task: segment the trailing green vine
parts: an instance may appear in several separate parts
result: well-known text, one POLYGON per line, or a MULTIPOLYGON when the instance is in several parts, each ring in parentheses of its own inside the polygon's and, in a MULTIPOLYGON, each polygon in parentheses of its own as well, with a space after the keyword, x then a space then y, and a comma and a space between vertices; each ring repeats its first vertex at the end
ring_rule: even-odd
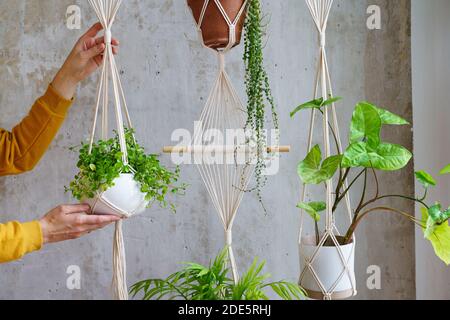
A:
POLYGON ((249 0, 247 19, 245 26, 244 51, 244 59, 246 71, 245 78, 246 91, 248 96, 247 111, 248 116, 245 129, 250 130, 255 141, 256 145, 257 155, 255 172, 256 182, 255 188, 249 191, 256 191, 259 200, 263 205, 261 193, 262 189, 267 181, 267 177, 263 175, 266 168, 266 139, 265 128, 267 108, 270 107, 272 118, 273 126, 275 130, 279 130, 279 123, 274 100, 272 94, 268 75, 264 66, 263 49, 263 35, 262 12, 260 0, 249 0))
MULTIPOLYGON (((85 199, 93 198, 98 191, 102 192, 114 186, 114 180, 119 177, 121 173, 131 173, 131 167, 135 171, 134 178, 140 184, 142 192, 146 194, 146 200, 150 202, 149 207, 156 201, 163 207, 169 206, 174 212, 175 208, 174 204, 168 202, 166 198, 169 193, 176 194, 182 193, 185 189, 185 184, 175 185, 178 182, 180 171, 178 167, 173 172, 164 167, 160 162, 158 155, 150 154, 146 154, 144 149, 135 141, 132 129, 126 129, 125 135, 128 153, 129 165, 124 165, 122 158, 118 136, 105 141, 101 140, 93 144, 91 153, 89 153, 89 143, 83 143, 79 149, 79 160, 77 164, 79 171, 70 184, 66 189, 66 192, 71 192, 73 197, 81 201, 85 199)), ((71 148, 74 151, 79 148, 71 148)))

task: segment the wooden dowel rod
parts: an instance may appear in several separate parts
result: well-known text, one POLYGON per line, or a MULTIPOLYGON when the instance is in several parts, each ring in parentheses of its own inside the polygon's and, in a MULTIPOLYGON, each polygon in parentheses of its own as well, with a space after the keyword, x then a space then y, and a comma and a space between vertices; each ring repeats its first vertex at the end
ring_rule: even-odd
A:
MULTIPOLYGON (((191 153, 214 152, 222 152, 226 153, 243 152, 249 152, 249 149, 245 147, 223 146, 192 146, 194 147, 186 146, 167 146, 163 148, 163 153, 191 153)), ((292 147, 288 146, 270 146, 266 148, 268 153, 289 153, 292 147)))

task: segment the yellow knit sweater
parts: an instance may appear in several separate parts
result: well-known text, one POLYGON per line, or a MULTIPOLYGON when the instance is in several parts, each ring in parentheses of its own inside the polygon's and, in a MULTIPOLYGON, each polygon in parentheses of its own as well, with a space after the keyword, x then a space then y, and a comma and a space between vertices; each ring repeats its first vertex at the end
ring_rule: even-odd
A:
MULTIPOLYGON (((67 112, 72 102, 64 99, 50 85, 45 95, 40 98, 36 101, 27 117, 10 132, 0 129, 0 176, 15 175, 32 170, 42 157, 58 131, 64 120, 67 112)), ((4 224, 0 224, 0 263, 12 261, 20 258, 26 254, 38 250, 42 247, 43 240, 41 227, 38 221, 20 224, 19 222, 11 222, 4 224)))

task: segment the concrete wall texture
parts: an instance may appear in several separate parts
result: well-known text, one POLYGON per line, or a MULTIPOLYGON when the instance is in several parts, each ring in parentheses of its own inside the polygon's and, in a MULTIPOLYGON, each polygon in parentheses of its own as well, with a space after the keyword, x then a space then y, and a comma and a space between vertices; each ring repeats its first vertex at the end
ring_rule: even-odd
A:
MULTIPOLYGON (((275 279, 297 280, 299 272, 297 241, 300 215, 295 207, 299 197, 300 183, 296 173, 297 162, 305 155, 308 125, 306 116, 294 121, 289 118, 289 111, 299 102, 311 98, 318 49, 317 34, 304 1, 295 0, 273 1, 264 0, 264 7, 270 19, 265 57, 280 115, 283 144, 292 144, 293 152, 282 157, 280 174, 270 179, 263 193, 270 214, 264 215, 254 194, 246 195, 236 221, 234 235, 236 255, 241 269, 245 269, 255 256, 268 260, 267 268, 275 279)), ((113 33, 122 41, 122 50, 118 59, 123 75, 123 82, 139 140, 150 152, 159 152, 162 146, 169 144, 172 131, 177 128, 192 129, 194 120, 198 119, 216 72, 216 57, 200 45, 190 13, 183 0, 127 0, 120 11, 113 33)), ((328 49, 334 92, 346 98, 339 106, 339 120, 345 137, 354 103, 365 99, 386 107, 412 121, 410 61, 410 0, 336 0, 330 18, 328 34, 328 49), (382 8, 382 29, 371 31, 366 28, 367 7, 374 3, 382 8)), ((65 25, 65 11, 70 4, 81 6, 83 29, 88 27, 96 20, 86 1, 64 0, 3 0, 0 5, 0 103, 2 114, 0 125, 9 129, 24 116, 34 99, 43 92, 81 32, 67 29, 65 25)), ((183 261, 208 262, 223 246, 222 227, 195 167, 182 167, 182 180, 190 184, 187 195, 176 199, 180 207, 175 215, 154 207, 143 215, 126 222, 125 229, 129 284, 148 277, 163 277, 176 270, 183 261)), ((112 227, 79 240, 49 246, 16 262, 0 266, 0 299, 108 299, 111 275, 112 227), (70 264, 80 266, 82 274, 82 289, 70 291, 66 288, 67 268, 70 264)), ((97 78, 93 77, 79 88, 76 101, 65 124, 43 160, 32 173, 0 179, 0 221, 36 219, 56 205, 73 201, 63 190, 75 173, 76 156, 67 149, 87 138, 92 116, 97 78)), ((414 299, 415 293, 414 227, 397 217, 379 215, 368 219, 358 232, 357 260, 358 299, 414 299), (382 290, 370 290, 366 287, 367 269, 371 264, 381 267, 382 290)), ((385 192, 400 190, 413 195, 412 166, 401 172, 383 175, 380 180, 385 192)), ((240 94, 244 99, 242 50, 239 46, 228 56, 228 70, 240 94)), ((393 128, 386 131, 386 140, 412 147, 412 132, 407 128, 393 128)), ((401 201, 394 204, 411 213, 414 207, 401 201)), ((352 195, 356 203, 357 193, 352 195)))

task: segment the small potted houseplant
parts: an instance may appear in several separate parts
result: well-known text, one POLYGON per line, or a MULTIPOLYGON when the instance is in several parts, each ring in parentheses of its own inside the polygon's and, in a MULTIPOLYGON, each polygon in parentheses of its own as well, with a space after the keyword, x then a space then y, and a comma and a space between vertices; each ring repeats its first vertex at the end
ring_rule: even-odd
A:
MULTIPOLYGON (((251 163, 256 165, 255 174, 256 186, 247 191, 255 191, 259 201, 263 204, 261 193, 267 179, 264 173, 268 163, 267 146, 267 135, 265 131, 267 123, 267 114, 271 113, 272 126, 278 133, 279 123, 276 108, 270 85, 268 74, 265 67, 263 50, 264 44, 264 26, 261 0, 220 0, 219 2, 231 22, 236 19, 241 9, 245 9, 235 27, 235 45, 239 44, 241 40, 243 29, 245 29, 244 42, 244 53, 243 58, 245 66, 245 81, 247 97, 247 119, 245 127, 252 138, 247 141, 255 146, 256 156, 251 163)), ((225 49, 230 44, 230 28, 215 0, 187 0, 195 19, 200 26, 204 43, 208 47, 218 51, 225 49), (207 4, 202 21, 200 19, 205 2, 207 4)))
POLYGON ((166 279, 152 279, 141 281, 131 287, 131 293, 134 297, 139 294, 143 294, 143 300, 159 300, 163 299, 196 301, 201 300, 205 301, 218 300, 232 300, 236 301, 243 300, 268 300, 267 289, 270 289, 283 300, 300 300, 305 297, 304 291, 296 284, 284 281, 272 282, 267 282, 271 275, 262 273, 265 263, 255 259, 248 271, 243 275, 237 283, 228 278, 229 271, 227 267, 228 259, 228 251, 226 247, 219 255, 209 266, 205 266, 195 263, 187 263, 183 269, 171 275, 166 279))
POLYGON ((163 207, 170 206, 171 210, 175 210, 174 204, 168 202, 166 198, 169 193, 177 194, 184 191, 185 185, 176 186, 179 176, 179 169, 171 171, 164 167, 160 162, 157 155, 147 155, 145 151, 135 140, 132 130, 126 129, 125 134, 129 164, 124 164, 118 136, 105 141, 94 143, 91 150, 89 144, 83 143, 80 148, 71 148, 79 150, 79 160, 77 166, 79 171, 65 191, 72 193, 73 197, 84 203, 90 204, 93 214, 113 214, 126 217, 141 213, 149 206, 156 202, 163 207))
MULTIPOLYGON (((334 178, 336 182, 336 189, 333 195, 331 211, 334 217, 339 212, 339 208, 348 193, 355 188, 355 183, 361 179, 363 183, 360 198, 357 207, 352 210, 352 221, 348 229, 343 235, 336 235, 342 253, 347 262, 351 277, 341 276, 342 270, 339 257, 333 241, 327 240, 324 244, 324 251, 315 262, 317 276, 321 279, 325 287, 335 286, 337 292, 344 293, 351 289, 351 280, 354 280, 354 255, 353 240, 356 229, 366 217, 376 212, 400 215, 423 229, 426 238, 431 241, 437 256, 447 264, 450 264, 450 229, 448 222, 450 215, 450 210, 443 211, 440 204, 430 205, 425 202, 428 189, 436 183, 431 175, 423 171, 416 172, 416 179, 423 185, 425 192, 423 197, 419 198, 410 195, 394 194, 385 194, 379 189, 377 171, 394 171, 403 169, 409 162, 412 157, 412 153, 402 146, 384 142, 381 138, 381 131, 384 125, 408 125, 406 120, 388 111, 366 102, 361 102, 356 105, 351 122, 349 144, 347 148, 341 151, 333 127, 329 125, 336 144, 337 153, 322 161, 321 148, 317 145, 313 147, 304 160, 299 163, 298 174, 305 185, 321 185, 334 178), (379 205, 380 200, 396 198, 404 199, 420 204, 423 208, 423 219, 417 219, 414 214, 409 213, 384 205, 379 205), (369 180, 374 182, 376 192, 372 197, 367 194, 369 180), (374 179, 369 179, 370 174, 374 179)), ((315 225, 315 234, 303 239, 306 260, 317 250, 322 235, 319 225, 322 213, 327 210, 327 206, 323 199, 315 199, 319 201, 301 203, 297 206, 310 215, 315 225)), ((292 117, 300 111, 310 109, 315 109, 322 113, 327 108, 340 99, 331 97, 329 100, 319 99, 308 102, 299 106, 291 113, 292 117)), ((320 291, 311 274, 306 276, 301 283, 308 293, 320 291)), ((302 267, 305 268, 309 261, 302 261, 302 267)))

